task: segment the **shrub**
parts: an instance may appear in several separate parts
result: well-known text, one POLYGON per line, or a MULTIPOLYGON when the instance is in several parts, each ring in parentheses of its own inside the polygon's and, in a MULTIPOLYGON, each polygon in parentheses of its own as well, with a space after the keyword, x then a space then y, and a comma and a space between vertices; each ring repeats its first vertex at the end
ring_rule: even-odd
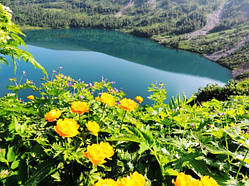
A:
POLYGON ((197 102, 199 102, 200 103, 204 101, 208 101, 212 99, 222 100, 220 101, 228 100, 229 97, 233 95, 243 95, 248 96, 249 94, 249 78, 248 78, 241 81, 236 81, 232 80, 227 83, 224 87, 221 87, 216 84, 209 84, 205 87, 204 88, 200 88, 196 94, 194 95, 196 96, 194 100, 190 103, 193 104, 197 102))

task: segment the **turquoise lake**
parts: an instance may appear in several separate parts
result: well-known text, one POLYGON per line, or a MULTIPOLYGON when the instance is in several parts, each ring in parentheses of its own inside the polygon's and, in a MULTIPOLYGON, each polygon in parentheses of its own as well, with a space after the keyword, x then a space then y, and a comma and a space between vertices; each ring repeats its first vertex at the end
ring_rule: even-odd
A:
MULTIPOLYGON (((26 36, 25 40, 27 44, 28 50, 40 64, 44 66, 51 76, 53 70, 57 70, 59 66, 63 67, 62 74, 69 75, 75 79, 80 79, 88 83, 101 80, 103 77, 110 81, 115 81, 115 87, 124 91, 128 97, 132 98, 139 95, 145 98, 150 94, 147 91, 148 86, 152 83, 162 82, 166 84, 167 97, 175 96, 184 92, 186 96, 191 96, 192 93, 198 91, 198 88, 203 87, 209 83, 215 83, 223 85, 232 78, 231 73, 229 70, 194 53, 166 48, 152 41, 113 31, 94 29, 66 29, 62 30, 50 30, 32 31, 26 32, 26 36)), ((23 69, 27 74, 24 79, 28 78, 38 84, 40 83, 43 76, 39 69, 33 69, 32 65, 21 62, 20 63, 16 77, 20 79, 23 69)), ((10 84, 8 80, 10 78, 15 77, 12 66, 0 65, 0 97, 8 92, 6 86, 10 84)), ((30 92, 26 91, 22 91, 20 97, 26 97, 30 92)))

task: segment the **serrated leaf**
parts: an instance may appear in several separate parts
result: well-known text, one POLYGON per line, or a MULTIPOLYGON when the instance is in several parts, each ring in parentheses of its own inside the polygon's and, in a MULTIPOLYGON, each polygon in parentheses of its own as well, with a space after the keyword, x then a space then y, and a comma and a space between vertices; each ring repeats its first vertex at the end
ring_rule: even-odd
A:
POLYGON ((151 147, 147 144, 143 142, 139 144, 140 149, 139 149, 138 153, 141 154, 147 150, 151 149, 149 148, 151 147))
POLYGON ((56 166, 57 162, 55 161, 49 161, 51 162, 46 162, 42 163, 37 166, 37 171, 33 172, 33 173, 24 184, 26 186, 34 186, 41 182, 43 180, 48 176, 54 173, 56 169, 56 166))

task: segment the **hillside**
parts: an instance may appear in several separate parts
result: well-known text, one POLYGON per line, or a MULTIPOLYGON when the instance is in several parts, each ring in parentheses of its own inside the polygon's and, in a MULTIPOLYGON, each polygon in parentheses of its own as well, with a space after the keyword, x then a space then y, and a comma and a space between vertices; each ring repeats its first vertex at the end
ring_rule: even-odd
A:
POLYGON ((234 70, 235 78, 247 76, 249 70, 245 64, 249 61, 249 54, 248 50, 249 38, 249 4, 248 0, 146 0, 52 0, 3 0, 6 5, 10 6, 13 11, 15 16, 14 21, 20 25, 28 25, 40 27, 63 28, 88 27, 112 29, 129 33, 137 36, 149 38, 157 41, 166 46, 197 52, 203 55, 211 60, 215 61, 228 68, 234 70))

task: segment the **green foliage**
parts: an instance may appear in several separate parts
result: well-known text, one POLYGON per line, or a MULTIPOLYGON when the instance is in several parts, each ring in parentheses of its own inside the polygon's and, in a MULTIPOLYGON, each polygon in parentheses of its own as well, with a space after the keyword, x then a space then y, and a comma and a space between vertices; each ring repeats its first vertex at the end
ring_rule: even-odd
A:
MULTIPOLYGON (((50 81, 45 81, 40 88, 26 83, 16 86, 25 88, 28 86, 36 92, 38 96, 26 102, 20 102, 15 95, 10 94, 0 99, 0 162, 1 182, 7 185, 8 183, 26 185, 81 185, 91 185, 101 178, 112 178, 116 180, 132 172, 137 171, 145 176, 148 184, 155 185, 171 185, 172 180, 179 171, 197 177, 207 175, 213 177, 220 185, 246 185, 249 161, 248 154, 248 147, 249 96, 238 96, 230 97, 225 101, 220 101, 213 99, 200 105, 195 104, 191 106, 185 96, 172 98, 169 104, 165 104, 166 92, 161 85, 153 85, 148 89, 151 93, 150 99, 154 101, 154 106, 141 105, 132 112, 128 112, 119 107, 119 101, 124 97, 124 93, 113 88, 112 83, 104 80, 88 84, 60 74, 50 81), (58 109, 62 112, 61 119, 70 118, 75 120, 80 125, 79 134, 71 138, 61 137, 55 130, 56 121, 49 122, 43 117, 52 109, 58 109), (115 152, 113 157, 104 164, 95 167, 84 155, 89 144, 107 141, 113 146, 115 152), (86 102, 90 105, 89 111, 81 115, 72 112, 71 107, 72 102, 78 100, 86 102), (116 106, 107 106, 96 98, 104 92, 108 92, 115 97, 116 106), (101 129, 97 137, 92 135, 85 125, 89 121, 95 121, 99 124, 101 129)), ((240 89, 247 87, 247 81, 236 84, 240 89)))
POLYGON ((241 95, 248 96, 249 94, 249 80, 248 78, 241 81, 236 81, 232 80, 228 82, 225 86, 221 87, 216 84, 210 84, 203 88, 200 88, 196 94, 195 93, 195 97, 192 101, 191 104, 197 103, 197 102, 201 103, 203 101, 208 101, 212 99, 222 100, 222 101, 226 100, 232 95, 241 95))
POLYGON ((26 46, 23 40, 20 36, 23 36, 23 34, 17 26, 11 21, 12 17, 12 12, 9 8, 4 6, 0 3, 0 55, 1 53, 0 60, 0 64, 2 63, 9 64, 9 62, 7 58, 7 56, 11 57, 12 61, 14 65, 14 72, 16 73, 17 68, 17 64, 20 59, 22 59, 26 62, 30 62, 35 68, 40 68, 43 72, 43 73, 47 75, 47 73, 43 67, 36 61, 35 60, 31 54, 26 51, 19 48, 21 45, 25 47, 26 46))
POLYGON ((161 33, 175 33, 179 34, 192 31, 201 27, 206 23, 205 14, 212 10, 221 3, 217 0, 211 2, 196 0, 190 0, 179 1, 175 4, 168 0, 156 0, 156 12, 147 1, 135 0, 132 6, 122 13, 121 17, 114 16, 120 11, 130 2, 128 0, 122 1, 114 1, 110 3, 110 1, 85 1, 81 2, 77 1, 56 0, 52 2, 46 1, 29 1, 25 2, 17 0, 12 0, 10 6, 15 11, 15 19, 19 24, 23 25, 23 24, 42 27, 46 26, 54 28, 79 27, 96 27, 116 29, 131 29, 134 34, 148 35, 149 36, 161 33), (200 13, 202 11, 204 14, 200 13))

